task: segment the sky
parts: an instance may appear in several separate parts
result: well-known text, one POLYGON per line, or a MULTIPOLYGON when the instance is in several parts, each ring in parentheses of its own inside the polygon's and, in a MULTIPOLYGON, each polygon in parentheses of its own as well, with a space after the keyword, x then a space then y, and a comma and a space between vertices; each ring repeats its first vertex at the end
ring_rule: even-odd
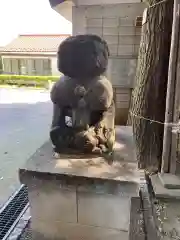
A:
POLYGON ((60 15, 50 7, 49 0, 0 0, 0 21, 1 25, 0 38, 0 46, 3 46, 7 44, 20 34, 52 34, 71 33, 72 29, 72 24, 60 15))

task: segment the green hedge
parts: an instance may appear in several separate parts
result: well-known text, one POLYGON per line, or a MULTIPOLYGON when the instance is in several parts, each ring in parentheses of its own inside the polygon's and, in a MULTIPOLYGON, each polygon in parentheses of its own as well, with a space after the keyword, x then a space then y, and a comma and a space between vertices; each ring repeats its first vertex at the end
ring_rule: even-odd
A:
POLYGON ((0 75, 0 80, 23 80, 38 81, 46 81, 50 80, 51 81, 55 81, 59 80, 60 77, 58 76, 35 76, 19 75, 2 75, 4 74, 0 75))
POLYGON ((43 87, 48 88, 49 84, 49 80, 51 82, 57 82, 55 81, 59 80, 60 76, 36 76, 18 75, 0 75, 0 84, 3 85, 9 85, 26 86, 43 87))

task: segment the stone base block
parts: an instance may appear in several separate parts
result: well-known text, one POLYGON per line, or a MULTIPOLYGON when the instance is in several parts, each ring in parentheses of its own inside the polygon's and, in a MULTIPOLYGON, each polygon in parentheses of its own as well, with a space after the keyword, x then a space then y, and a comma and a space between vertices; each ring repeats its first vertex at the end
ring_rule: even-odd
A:
POLYGON ((34 219, 32 223, 32 231, 33 239, 36 240, 81 240, 79 239, 88 240, 128 240, 128 232, 124 231, 121 231, 113 229, 104 228, 92 226, 78 224, 78 223, 53 222, 53 224, 49 224, 49 222, 43 222, 36 219, 34 219))
MULTIPOLYGON (((110 166, 102 157, 76 156, 70 156, 64 155, 59 159, 52 157, 52 149, 50 143, 47 143, 37 151, 24 168, 20 169, 20 179, 22 183, 27 185, 28 189, 30 208, 32 219, 32 228, 35 240, 45 239, 52 240, 60 239, 71 240, 89 239, 94 240, 113 240, 120 239, 124 240, 128 239, 128 235, 130 220, 131 198, 139 195, 139 175, 132 158, 128 161, 122 160, 134 155, 128 152, 126 155, 127 144, 121 143, 128 137, 124 135, 120 138, 122 142, 118 142, 119 150, 114 156, 116 156, 121 153, 119 159, 122 161, 115 161, 110 166)), ((129 149, 132 148, 132 142, 129 140, 129 149)))
POLYGON ((130 211, 130 205, 131 197, 138 196, 138 185, 131 183, 96 183, 94 186, 87 182, 82 186, 78 186, 77 181, 74 186, 66 185, 62 181, 57 179, 55 180, 51 179, 47 180, 31 176, 27 176, 26 181, 28 188, 29 200, 31 209, 32 223, 36 218, 43 222, 48 222, 51 226, 54 222, 77 223, 84 225, 115 229, 117 230, 128 231, 129 227, 130 211))

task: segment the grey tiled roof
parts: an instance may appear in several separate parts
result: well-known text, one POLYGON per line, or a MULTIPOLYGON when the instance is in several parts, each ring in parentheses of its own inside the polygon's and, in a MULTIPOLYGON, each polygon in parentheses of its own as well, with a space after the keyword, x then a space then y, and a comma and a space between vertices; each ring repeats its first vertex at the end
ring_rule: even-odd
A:
POLYGON ((10 43, 4 47, 1 47, 0 50, 1 53, 5 52, 7 53, 13 52, 22 53, 20 52, 32 53, 47 52, 56 53, 58 48, 59 44, 69 36, 71 35, 39 35, 35 34, 37 35, 21 35, 10 43))

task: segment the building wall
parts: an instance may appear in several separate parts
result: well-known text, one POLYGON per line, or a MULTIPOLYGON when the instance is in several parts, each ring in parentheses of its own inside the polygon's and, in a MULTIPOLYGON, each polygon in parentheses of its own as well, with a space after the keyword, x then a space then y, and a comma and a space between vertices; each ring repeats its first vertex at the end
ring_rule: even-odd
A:
POLYGON ((127 119, 127 115, 130 102, 131 92, 134 86, 134 84, 138 53, 141 35, 141 28, 135 26, 136 17, 143 15, 143 11, 145 7, 144 3, 139 3, 124 3, 116 4, 84 6, 73 7, 72 11, 73 27, 73 35, 88 33, 92 34, 96 34, 104 38, 107 42, 109 46, 111 56, 110 56, 108 72, 108 77, 117 91, 115 91, 115 99, 121 99, 118 101, 116 101, 117 124, 125 124, 127 119), (123 111, 125 115, 121 116, 123 111))
MULTIPOLYGON (((93 5, 98 5, 107 4, 105 5, 114 4, 129 3, 139 3, 143 1, 141 0, 73 0, 73 1, 77 6, 82 5, 87 5, 85 6, 90 5, 88 6, 93 5)), ((71 0, 67 0, 69 1, 71 0)))
POLYGON ((37 75, 54 75, 56 76, 61 74, 57 71, 57 63, 56 65, 57 60, 56 56, 47 56, 41 55, 37 56, 17 55, 19 56, 11 55, 5 55, 7 56, 2 56, 3 70, 5 73, 18 74, 37 75), (46 60, 46 66, 45 64, 43 65, 41 60, 46 60), (28 67, 27 68, 23 66, 27 66, 28 64, 28 67), (37 69, 37 71, 33 71, 36 69, 37 69), (48 59, 49 61, 49 62, 47 61, 48 59))
POLYGON ((60 73, 57 68, 57 57, 53 57, 52 56, 51 61, 52 75, 56 76, 60 75, 60 73))

